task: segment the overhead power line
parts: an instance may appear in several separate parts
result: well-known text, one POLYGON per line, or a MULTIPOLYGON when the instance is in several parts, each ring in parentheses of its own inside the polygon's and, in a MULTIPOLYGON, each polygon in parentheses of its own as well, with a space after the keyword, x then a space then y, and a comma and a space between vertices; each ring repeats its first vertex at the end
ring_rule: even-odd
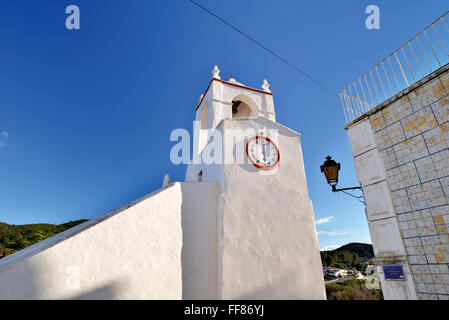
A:
POLYGON ((276 57, 289 66, 309 79, 322 88, 334 95, 339 96, 336 92, 326 86, 319 81, 314 78, 289 61, 278 54, 250 36, 233 25, 220 17, 216 14, 212 12, 200 4, 193 0, 189 0, 194 4, 206 12, 222 22, 242 35, 272 55, 276 57))

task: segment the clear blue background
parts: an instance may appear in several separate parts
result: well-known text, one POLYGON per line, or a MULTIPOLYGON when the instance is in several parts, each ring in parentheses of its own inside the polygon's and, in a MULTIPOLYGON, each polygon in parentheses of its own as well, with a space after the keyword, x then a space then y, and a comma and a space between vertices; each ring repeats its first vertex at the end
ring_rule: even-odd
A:
MULTIPOLYGON (((168 155, 174 143, 169 141, 170 132, 177 127, 191 130, 198 98, 208 85, 212 66, 218 64, 223 79, 227 80, 231 71, 239 82, 259 89, 264 78, 268 79, 274 96, 278 122, 300 132, 310 195, 313 201, 316 219, 334 217, 330 222, 318 225, 319 238, 321 248, 357 241, 370 242, 363 205, 343 194, 332 194, 319 168, 328 153, 342 164, 340 187, 357 185, 348 138, 344 129, 345 120, 338 97, 332 95, 188 1, 151 1, 147 0, 117 1, 84 0, 54 1, 1 1, 0 8, 0 132, 9 132, 0 136, 0 221, 15 224, 44 222, 55 223, 97 216, 159 188, 166 172, 176 181, 183 181, 186 167, 172 165, 168 155), (81 13, 81 30, 65 29, 65 7, 71 4, 79 5, 81 13)), ((405 0, 387 1, 323 1, 213 1, 197 0, 202 4, 295 64, 335 91, 339 91, 449 9, 448 0, 416 1, 405 0), (381 30, 365 29, 365 8, 371 4, 379 5, 381 12, 381 30)))

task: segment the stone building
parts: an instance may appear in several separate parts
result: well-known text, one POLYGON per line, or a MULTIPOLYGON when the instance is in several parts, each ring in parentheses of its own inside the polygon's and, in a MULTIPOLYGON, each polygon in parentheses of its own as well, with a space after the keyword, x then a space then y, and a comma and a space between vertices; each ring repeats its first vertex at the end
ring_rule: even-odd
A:
POLYGON ((228 81, 221 80, 216 66, 212 78, 196 109, 196 118, 200 125, 195 127, 193 160, 188 166, 185 182, 172 183, 165 177, 163 188, 128 204, 45 240, 0 260, 0 299, 326 299, 325 289, 313 210, 308 194, 299 133, 277 123, 275 119, 273 96, 265 80, 261 91, 244 85, 232 78, 228 81), (209 163, 195 159, 203 160, 213 144, 216 161, 209 163), (243 163, 236 160, 243 145, 243 163))
POLYGON ((352 150, 356 172, 363 189, 366 205, 366 214, 383 291, 385 299, 449 299, 449 293, 449 83, 449 61, 445 44, 449 44, 449 31, 442 15, 430 26, 418 34, 372 69, 341 92, 343 106, 348 122, 346 126, 352 150), (398 278, 388 273, 392 266, 403 270, 403 278, 398 278), (426 37, 430 46, 425 46, 426 37))

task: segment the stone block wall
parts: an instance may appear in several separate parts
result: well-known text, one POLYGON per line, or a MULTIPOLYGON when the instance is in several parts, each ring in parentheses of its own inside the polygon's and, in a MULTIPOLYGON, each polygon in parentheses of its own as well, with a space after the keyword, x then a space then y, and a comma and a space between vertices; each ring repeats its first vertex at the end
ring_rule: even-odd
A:
MULTIPOLYGON (((449 134, 449 70, 438 75, 432 74, 413 89, 403 93, 402 97, 380 108, 368 117, 374 141, 384 166, 384 170, 395 214, 398 220, 400 233, 419 299, 449 299, 449 134)), ((369 212, 370 205, 367 199, 369 212)))

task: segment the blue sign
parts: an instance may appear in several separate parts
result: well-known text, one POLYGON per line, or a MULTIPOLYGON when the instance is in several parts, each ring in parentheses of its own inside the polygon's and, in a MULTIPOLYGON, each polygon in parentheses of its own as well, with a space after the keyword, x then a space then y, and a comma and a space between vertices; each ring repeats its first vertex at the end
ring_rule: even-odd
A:
POLYGON ((403 270, 403 266, 401 265, 384 265, 382 266, 384 274, 386 280, 406 280, 406 277, 403 270))

